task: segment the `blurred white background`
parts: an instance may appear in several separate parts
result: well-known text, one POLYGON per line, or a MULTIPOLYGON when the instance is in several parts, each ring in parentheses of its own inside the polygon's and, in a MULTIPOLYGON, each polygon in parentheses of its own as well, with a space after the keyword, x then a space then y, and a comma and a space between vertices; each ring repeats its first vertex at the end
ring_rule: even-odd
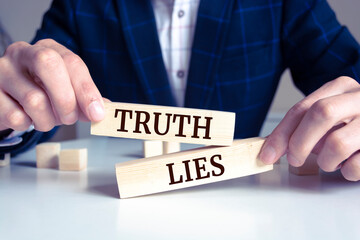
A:
MULTIPOLYGON (((23 41, 30 41, 33 37, 36 30, 40 25, 43 13, 50 7, 51 0, 0 0, 0 20, 14 41, 22 40, 23 41)), ((273 118, 279 118, 287 112, 287 110, 297 102, 303 98, 302 94, 295 88, 287 71, 283 76, 277 93, 270 112, 270 116, 273 118)), ((360 16, 359 12, 360 8, 360 0, 328 0, 328 1, 335 11, 340 22, 348 27, 358 41, 360 42, 360 16)), ((58 133, 55 140, 60 139, 68 139, 76 137, 83 137, 87 136, 89 131, 87 124, 81 124, 78 126, 68 126, 58 133)))

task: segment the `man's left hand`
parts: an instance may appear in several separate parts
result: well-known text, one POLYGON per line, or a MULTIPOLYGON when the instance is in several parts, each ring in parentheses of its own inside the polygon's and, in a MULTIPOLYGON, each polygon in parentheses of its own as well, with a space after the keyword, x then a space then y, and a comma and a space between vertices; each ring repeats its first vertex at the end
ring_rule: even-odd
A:
POLYGON ((360 84, 353 79, 348 77, 340 77, 327 83, 317 90, 292 107, 280 123, 268 137, 264 145, 260 154, 260 159, 267 164, 271 164, 275 162, 286 153, 289 164, 296 167, 302 166, 311 152, 317 154, 317 162, 320 168, 327 172, 332 172, 340 168, 343 175, 347 180, 354 181, 360 181, 360 84))

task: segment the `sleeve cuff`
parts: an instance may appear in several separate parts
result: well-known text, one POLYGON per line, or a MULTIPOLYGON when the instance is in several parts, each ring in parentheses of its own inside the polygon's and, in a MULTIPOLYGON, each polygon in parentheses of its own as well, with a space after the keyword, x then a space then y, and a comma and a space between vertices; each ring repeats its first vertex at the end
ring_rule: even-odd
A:
POLYGON ((6 147, 15 146, 21 143, 23 139, 22 137, 25 133, 30 132, 34 130, 34 126, 32 125, 25 131, 17 131, 10 129, 5 130, 0 132, 0 147, 6 147))
POLYGON ((11 156, 14 156, 23 152, 30 149, 39 143, 44 142, 51 138, 55 133, 58 128, 59 127, 55 127, 55 128, 48 132, 40 132, 35 130, 29 131, 31 132, 26 132, 21 136, 22 140, 21 142, 15 145, 10 146, 0 147, 0 156, 3 154, 7 153, 11 153, 11 156))

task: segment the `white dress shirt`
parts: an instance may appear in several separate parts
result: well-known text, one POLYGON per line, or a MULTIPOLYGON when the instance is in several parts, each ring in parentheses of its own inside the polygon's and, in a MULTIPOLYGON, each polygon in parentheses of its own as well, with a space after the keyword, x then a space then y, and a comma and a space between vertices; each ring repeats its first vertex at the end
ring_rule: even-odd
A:
POLYGON ((169 81, 172 91, 178 106, 184 106, 186 85, 189 69, 189 65, 197 15, 200 0, 152 0, 152 3, 154 11, 159 39, 163 58, 169 81))

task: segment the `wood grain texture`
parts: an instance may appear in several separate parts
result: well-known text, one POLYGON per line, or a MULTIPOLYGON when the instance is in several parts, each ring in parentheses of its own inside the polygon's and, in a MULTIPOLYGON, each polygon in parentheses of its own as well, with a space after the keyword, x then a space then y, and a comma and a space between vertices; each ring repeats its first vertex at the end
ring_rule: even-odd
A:
POLYGON ((163 142, 161 141, 155 141, 147 140, 143 142, 143 153, 144 158, 147 158, 162 155, 163 153, 163 142))
POLYGON ((37 168, 51 168, 56 169, 58 168, 59 156, 61 148, 61 147, 60 143, 55 142, 53 143, 42 143, 37 145, 36 148, 36 164, 37 168))
POLYGON ((91 124, 91 134, 96 135, 151 140, 155 140, 212 145, 227 146, 232 144, 234 134, 235 122, 235 113, 196 109, 139 104, 121 103, 105 103, 106 118, 100 122, 91 124))
POLYGON ((121 198, 126 198, 150 194, 183 188, 231 179, 263 172, 268 171, 273 169, 273 165, 265 165, 258 159, 258 155, 264 142, 264 138, 250 138, 252 139, 238 140, 234 141, 233 146, 219 147, 211 146, 149 158, 145 158, 116 164, 116 173, 119 192, 121 198))
POLYGON ((87 164, 88 158, 87 149, 85 148, 81 148, 83 149, 67 149, 63 150, 60 152, 59 161, 59 169, 65 171, 79 171, 84 169, 87 168, 87 164))

